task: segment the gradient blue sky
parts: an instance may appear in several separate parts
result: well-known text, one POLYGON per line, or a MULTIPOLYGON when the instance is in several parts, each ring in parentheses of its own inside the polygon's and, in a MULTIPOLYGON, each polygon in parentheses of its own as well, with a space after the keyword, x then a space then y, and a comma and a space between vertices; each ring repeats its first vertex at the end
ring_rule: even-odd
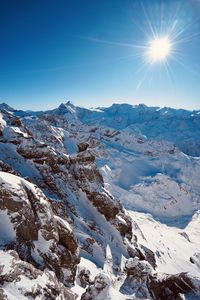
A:
POLYGON ((145 0, 40 0, 0 0, 0 102, 5 102, 16 108, 29 109, 45 109, 57 106, 61 102, 71 101, 75 104, 88 107, 95 106, 107 106, 114 102, 127 102, 133 104, 144 103, 148 105, 180 107, 192 109, 200 109, 200 0, 145 0), (146 45, 153 37, 153 32, 160 36, 167 35, 170 30, 170 35, 174 40, 173 51, 167 63, 167 70, 162 63, 156 63, 151 66, 149 61, 145 57, 146 50, 139 46, 146 45))

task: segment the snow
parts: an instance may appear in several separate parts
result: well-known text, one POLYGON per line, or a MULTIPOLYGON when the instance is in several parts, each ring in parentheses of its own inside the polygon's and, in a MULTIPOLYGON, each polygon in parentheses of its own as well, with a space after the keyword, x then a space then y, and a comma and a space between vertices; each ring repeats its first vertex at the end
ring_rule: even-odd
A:
POLYGON ((3 118, 2 112, 1 114, 0 112, 0 124, 3 128, 4 127, 6 126, 6 122, 3 118))
POLYGON ((30 161, 25 160, 24 158, 17 153, 15 145, 11 144, 8 144, 0 143, 0 156, 2 161, 3 161, 10 166, 15 170, 20 173, 22 177, 26 177, 27 176, 34 182, 41 179, 41 176, 39 172, 36 168, 34 164, 30 161))
POLYGON ((13 191, 19 190, 19 188, 21 184, 21 180, 23 180, 23 179, 17 176, 13 175, 9 173, 3 172, 0 171, 0 184, 2 184, 2 183, 7 185, 9 190, 9 186, 13 191))
POLYGON ((67 139, 65 136, 64 142, 64 146, 66 149, 68 154, 72 154, 70 155, 77 153, 77 142, 76 140, 71 138, 70 140, 68 136, 67 139))
MULTIPOLYGON (((128 297, 124 295, 119 292, 120 285, 120 281, 111 274, 108 274, 111 276, 109 280, 111 279, 112 280, 109 285, 109 289, 105 292, 99 295, 95 295, 95 299, 101 300, 119 300, 117 299, 124 300, 128 297)), ((97 266, 89 260, 82 257, 81 258, 81 260, 78 269, 82 267, 88 269, 90 272, 90 278, 93 282, 94 278, 100 274, 105 275, 103 274, 107 274, 105 267, 103 272, 101 268, 97 268, 97 266)), ((74 287, 72 287, 72 291, 76 293, 78 296, 77 300, 80 300, 82 295, 86 289, 82 288, 76 281, 74 287)))
MULTIPOLYGON (((80 262, 78 266, 78 272, 81 268, 85 268, 89 270, 90 272, 90 276, 91 280, 95 280, 94 279, 101 271, 101 269, 96 266, 92 261, 87 259, 83 257, 82 256, 80 262)), ((72 291, 76 293, 78 296, 77 300, 80 300, 81 298, 81 296, 84 292, 86 290, 79 285, 77 280, 76 279, 74 287, 72 287, 72 291)))
MULTIPOLYGON (((3 184, 4 188, 6 188, 15 194, 17 190, 21 196, 21 200, 20 197, 16 197, 15 200, 19 201, 26 200, 26 198, 24 195, 22 189, 21 191, 21 187, 25 186, 28 189, 34 194, 37 194, 36 186, 21 177, 19 177, 9 173, 3 172, 0 171, 0 184, 3 184)), ((41 196, 40 201, 43 201, 43 203, 47 203, 46 202, 41 196)))
POLYGON ((93 111, 102 113, 104 112, 100 109, 96 108, 89 108, 90 111, 93 111))
POLYGON ((3 244, 3 247, 6 243, 7 244, 15 240, 16 234, 9 216, 6 211, 7 210, 0 210, 0 248, 3 244))
POLYGON ((38 262, 39 265, 43 265, 43 255, 48 255, 48 252, 50 252, 50 249, 53 242, 53 240, 48 240, 44 239, 42 235, 41 230, 38 233, 38 240, 33 242, 35 247, 34 246, 34 251, 32 248, 31 254, 35 261, 38 262))
POLYGON ((95 126, 106 126, 115 129, 124 129, 132 126, 132 131, 137 131, 149 138, 171 141, 177 145, 184 151, 192 155, 196 156, 196 154, 200 155, 198 147, 200 132, 200 123, 199 112, 193 111, 193 112, 181 109, 178 110, 170 108, 149 107, 144 105, 136 105, 134 106, 126 104, 114 104, 110 107, 106 108, 101 108, 101 114, 99 111, 83 109, 79 108, 78 113, 79 118, 83 123, 92 125, 95 121, 95 126), (190 147, 191 142, 197 145, 195 149, 190 147), (194 122, 194 118, 191 118, 191 113, 195 115, 196 120, 194 122))
POLYGON ((125 129, 117 135, 117 141, 113 142, 112 138, 108 141, 101 138, 101 142, 105 145, 104 154, 104 159, 97 159, 97 163, 100 169, 104 179, 106 189, 116 197, 120 199, 125 209, 149 212, 155 217, 161 220, 163 217, 163 222, 167 221, 167 216, 169 219, 169 224, 175 217, 180 216, 186 220, 186 217, 190 218, 193 213, 200 208, 200 184, 199 179, 200 167, 200 163, 199 159, 190 157, 184 154, 177 149, 170 143, 162 141, 158 141, 135 136, 125 129))
POLYGON ((3 133, 4 138, 7 139, 11 139, 16 137, 17 135, 25 137, 25 138, 29 136, 28 135, 27 133, 22 131, 20 128, 11 126, 9 127, 5 127, 3 133))
MULTIPOLYGON (((42 274, 35 277, 30 276, 29 272, 25 268, 25 275, 18 275, 17 279, 14 281, 7 282, 4 284, 2 284, 1 288, 4 293, 7 297, 6 299, 10 300, 14 300, 18 299, 23 300, 27 300, 27 293, 33 291, 39 290, 40 294, 33 299, 38 300, 43 299, 44 293, 46 288, 52 284, 51 280, 51 276, 55 276, 52 272, 48 271, 44 271, 42 274), (27 271, 27 276, 26 274, 27 271)), ((23 262, 15 259, 9 252, 4 252, 0 250, 0 266, 3 266, 3 273, 0 274, 2 275, 7 274, 12 274, 14 265, 17 268, 18 263, 23 265, 23 262)), ((55 300, 60 300, 64 298, 58 296, 57 296, 56 295, 55 300)))
POLYGON ((8 254, 8 253, 1 250, 0 251, 0 266, 3 267, 2 272, 1 270, 1 275, 3 275, 7 274, 12 266, 13 260, 14 262, 14 257, 8 254))
POLYGON ((72 232, 72 230, 69 224, 66 220, 63 219, 58 216, 56 216, 55 214, 54 219, 60 223, 65 227, 67 228, 69 232, 72 232))
POLYGON ((196 252, 200 249, 200 241, 198 232, 191 242, 191 235, 190 228, 193 227, 193 220, 184 230, 174 227, 170 227, 166 225, 154 220, 152 216, 148 214, 130 211, 128 212, 132 218, 138 225, 142 233, 142 235, 138 229, 136 232, 139 242, 147 247, 156 253, 156 260, 158 267, 157 271, 171 274, 175 274, 181 272, 190 272, 194 275, 199 275, 199 270, 195 265, 190 262, 190 257, 196 252), (188 235, 184 235, 185 232, 188 235))

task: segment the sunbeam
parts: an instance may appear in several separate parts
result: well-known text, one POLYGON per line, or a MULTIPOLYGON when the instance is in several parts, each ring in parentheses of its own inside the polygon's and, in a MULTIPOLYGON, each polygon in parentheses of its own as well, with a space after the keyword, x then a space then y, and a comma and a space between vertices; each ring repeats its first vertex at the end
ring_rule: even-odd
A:
MULTIPOLYGON (((161 1, 159 6, 152 5, 150 6, 145 5, 142 0, 139 0, 139 4, 143 15, 145 27, 140 24, 133 18, 131 19, 134 25, 142 34, 140 39, 136 42, 127 42, 108 40, 86 36, 73 35, 74 37, 85 40, 89 42, 113 46, 114 47, 122 47, 132 49, 132 54, 126 57, 133 60, 133 66, 135 62, 140 62, 140 69, 144 69, 143 72, 142 77, 136 87, 137 89, 141 87, 150 72, 154 72, 154 67, 159 66, 164 74, 166 72, 166 77, 172 84, 173 65, 177 64, 187 69, 187 59, 188 53, 185 52, 186 44, 190 43, 200 36, 200 30, 190 32, 191 27, 198 23, 199 18, 186 17, 185 12, 179 2, 174 6, 173 15, 172 12, 166 14, 166 8, 163 1, 161 1), (181 59, 185 57, 185 61, 181 59)), ((139 72, 134 67, 135 74, 139 72)), ((132 9, 134 9, 133 5, 132 9)))

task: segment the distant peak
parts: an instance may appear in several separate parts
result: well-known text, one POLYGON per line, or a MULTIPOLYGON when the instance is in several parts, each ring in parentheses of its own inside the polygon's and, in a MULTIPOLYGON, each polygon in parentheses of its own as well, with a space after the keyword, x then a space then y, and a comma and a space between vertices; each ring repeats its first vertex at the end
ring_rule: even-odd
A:
POLYGON ((148 108, 148 106, 142 103, 138 105, 138 107, 144 109, 148 108))
POLYGON ((113 103, 111 107, 130 107, 133 105, 126 103, 113 103))
POLYGON ((66 104, 62 103, 61 103, 58 108, 59 109, 64 109, 68 106, 66 104))
POLYGON ((73 103, 71 101, 67 101, 66 105, 69 106, 74 107, 73 103))
POLYGON ((63 114, 68 113, 75 113, 76 109, 76 107, 69 101, 66 103, 61 103, 58 108, 59 113, 63 114))
POLYGON ((3 102, 3 103, 0 104, 0 110, 4 110, 13 112, 14 111, 15 111, 12 107, 7 104, 3 102))
POLYGON ((75 107, 71 101, 68 101, 65 103, 62 102, 59 106, 59 108, 64 108, 68 107, 75 108, 75 107))

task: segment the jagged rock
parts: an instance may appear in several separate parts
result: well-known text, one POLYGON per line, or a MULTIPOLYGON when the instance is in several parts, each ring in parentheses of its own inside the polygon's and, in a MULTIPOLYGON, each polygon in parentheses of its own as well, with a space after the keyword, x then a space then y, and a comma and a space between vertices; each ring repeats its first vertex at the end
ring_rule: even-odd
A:
POLYGON ((0 232, 3 237, 2 242, 2 247, 9 249, 15 249, 22 260, 30 262, 38 268, 43 269, 46 267, 54 271, 58 279, 67 285, 72 284, 75 277, 76 267, 79 262, 79 253, 78 246, 71 229, 67 221, 53 214, 50 204, 48 200, 39 188, 19 177, 6 173, 0 172, 0 201, 1 225, 0 232))
POLYGON ((13 126, 20 127, 22 124, 21 120, 19 118, 13 117, 11 120, 11 125, 13 126))
POLYGON ((14 295, 16 299, 31 299, 54 300, 64 299, 67 300, 75 300, 77 296, 73 293, 60 282, 58 280, 54 272, 51 272, 46 269, 43 271, 36 268, 31 264, 27 262, 21 260, 16 252, 12 250, 8 251, 4 251, 0 250, 0 300, 12 300, 14 295))
POLYGON ((149 278, 154 272, 153 268, 152 267, 148 262, 144 260, 142 261, 137 257, 133 258, 131 258, 126 262, 125 267, 125 271, 127 274, 127 276, 123 284, 120 289, 120 291, 124 294, 128 295, 132 295, 134 293, 135 296, 141 298, 150 298, 150 294, 148 288, 148 282, 149 278))
POLYGON ((157 274, 153 269, 150 264, 146 261, 141 261, 137 258, 131 258, 126 262, 125 269, 127 276, 121 288, 121 292, 127 295, 130 295, 134 293, 136 297, 151 298, 149 299, 162 300, 166 299, 173 300, 184 299, 184 294, 192 294, 197 296, 200 291, 200 279, 194 278, 190 275, 186 273, 181 273, 173 275, 163 274, 157 274))
POLYGON ((196 287, 192 280, 187 273, 179 273, 181 274, 171 275, 167 275, 159 277, 153 277, 149 280, 148 285, 149 290, 153 299, 158 300, 168 299, 171 300, 184 299, 182 295, 191 293, 192 294, 196 294, 196 297, 198 292, 196 287))
POLYGON ((141 260, 145 260, 149 262, 151 266, 155 269, 156 267, 157 266, 154 252, 149 249, 143 245, 140 245, 140 249, 137 249, 139 253, 140 257, 141 260))
POLYGON ((190 257, 190 259, 191 263, 195 264, 200 270, 200 252, 197 252, 193 254, 194 255, 190 257))
POLYGON ((86 288, 91 282, 90 277, 91 273, 90 272, 87 268, 83 267, 78 267, 78 272, 76 280, 79 285, 84 288, 86 288))
POLYGON ((78 144, 78 152, 82 152, 86 150, 88 150, 86 149, 90 146, 89 145, 88 143, 82 143, 78 144))
POLYGON ((91 193, 88 191, 87 190, 87 195, 89 200, 90 200, 100 213, 104 215, 107 220, 114 219, 118 213, 119 213, 121 208, 119 203, 113 199, 103 194, 102 194, 95 192, 91 193))
POLYGON ((101 275, 97 275, 94 280, 94 283, 89 286, 84 294, 82 295, 81 300, 96 300, 109 299, 109 294, 110 280, 108 276, 104 274, 99 274, 101 275))
POLYGON ((0 171, 6 172, 10 173, 14 175, 19 175, 15 170, 8 165, 2 161, 0 159, 0 171))

